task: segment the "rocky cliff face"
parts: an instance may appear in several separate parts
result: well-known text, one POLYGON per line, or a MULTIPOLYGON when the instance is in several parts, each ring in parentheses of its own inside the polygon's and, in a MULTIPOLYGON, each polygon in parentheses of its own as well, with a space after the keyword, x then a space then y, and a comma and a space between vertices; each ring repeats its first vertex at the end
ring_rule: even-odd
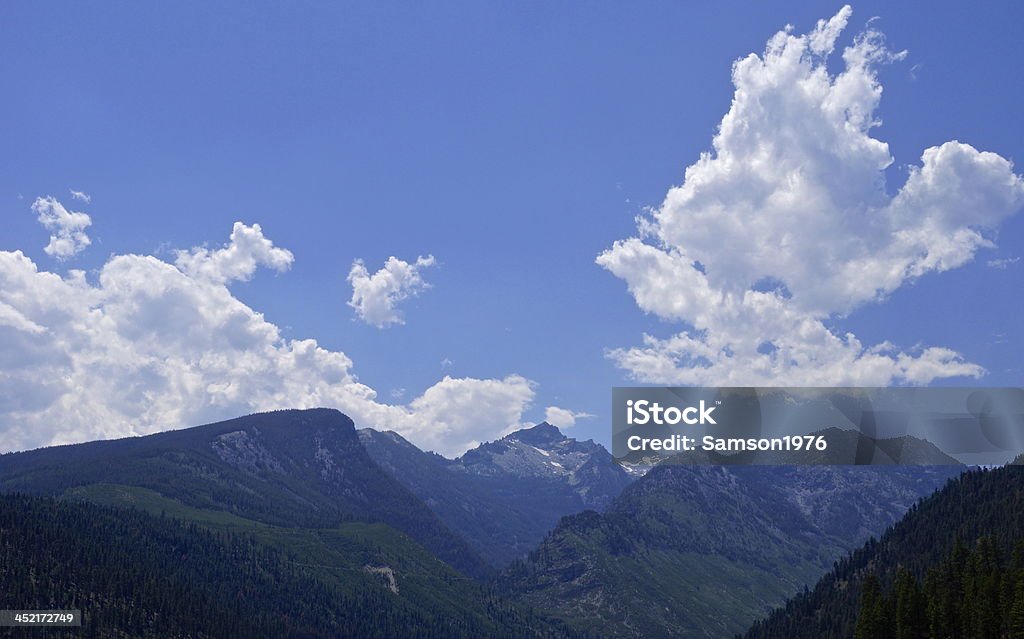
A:
POLYGON ((544 478, 562 482, 576 493, 585 507, 599 510, 607 507, 611 501, 631 480, 630 475, 620 467, 605 448, 591 440, 581 441, 565 436, 555 427, 545 422, 533 427, 515 432, 497 441, 484 444, 466 453, 455 462, 454 468, 472 474, 491 477, 544 478))

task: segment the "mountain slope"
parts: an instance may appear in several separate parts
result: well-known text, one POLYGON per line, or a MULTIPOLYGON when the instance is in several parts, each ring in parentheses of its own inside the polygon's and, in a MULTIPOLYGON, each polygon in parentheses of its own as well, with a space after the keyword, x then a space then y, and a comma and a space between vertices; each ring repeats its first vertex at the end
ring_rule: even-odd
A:
POLYGON ((374 461, 420 498, 453 530, 460 534, 484 557, 494 565, 503 566, 533 549, 564 515, 607 506, 630 480, 602 446, 590 442, 581 442, 565 437, 553 426, 542 424, 478 447, 455 461, 421 451, 396 433, 363 429, 359 431, 360 440, 374 461))
MULTIPOLYGON (((974 470, 966 473, 913 508, 877 541, 872 540, 840 562, 810 591, 796 596, 752 627, 744 636, 750 639, 776 638, 809 639, 845 638, 853 637, 865 583, 872 580, 883 589, 891 589, 903 569, 916 580, 922 580, 930 569, 966 560, 963 548, 982 548, 990 543, 996 557, 1009 558, 1024 535, 1024 470, 1019 466, 1008 466, 988 471, 974 470)), ((955 609, 951 604, 946 606, 952 615, 955 609)), ((966 594, 962 590, 956 599, 962 599, 966 594)), ((988 628, 989 633, 999 628, 988 628)))
POLYGON ((921 496, 931 493, 959 470, 955 467, 806 467, 660 465, 626 489, 603 516, 592 512, 565 518, 528 560, 512 567, 503 578, 503 586, 523 601, 550 615, 611 636, 728 637, 745 629, 758 615, 813 580, 831 565, 834 559, 892 523, 921 496))
POLYGON ((360 443, 351 420, 334 409, 280 411, 258 414, 203 426, 141 437, 57 447, 0 456, 0 490, 59 496, 72 488, 98 484, 113 484, 145 488, 199 509, 225 511, 245 518, 274 525, 325 528, 347 521, 383 522, 403 532, 464 573, 480 577, 489 574, 489 567, 463 540, 449 530, 428 507, 373 462, 360 443))
POLYGON ((564 632, 489 596, 479 585, 465 579, 383 524, 349 524, 333 530, 279 529, 212 512, 207 515, 231 526, 198 526, 176 518, 188 509, 141 488, 107 488, 106 497, 130 495, 141 503, 170 510, 175 516, 154 516, 141 511, 18 495, 0 495, 0 609, 80 609, 83 613, 83 628, 47 629, 46 636, 246 638, 409 637, 563 637, 564 632))

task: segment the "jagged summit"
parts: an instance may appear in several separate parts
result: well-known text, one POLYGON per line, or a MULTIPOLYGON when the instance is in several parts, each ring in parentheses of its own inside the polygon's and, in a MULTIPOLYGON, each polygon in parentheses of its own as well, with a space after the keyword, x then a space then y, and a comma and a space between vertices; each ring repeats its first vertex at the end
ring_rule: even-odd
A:
POLYGON ((496 441, 488 442, 468 451, 456 460, 467 469, 478 474, 492 475, 497 473, 538 477, 567 475, 576 470, 594 454, 610 455, 604 448, 590 441, 582 442, 565 436, 555 427, 545 422, 532 427, 514 432, 496 441))
POLYGON ((461 470, 473 474, 485 476, 503 476, 519 478, 556 479, 572 487, 588 508, 604 509, 610 502, 610 497, 615 495, 630 482, 630 477, 615 461, 604 447, 590 440, 581 441, 566 436, 556 427, 545 421, 533 427, 514 432, 496 441, 485 443, 467 452, 456 461, 461 470))
POLYGON ((514 439, 535 446, 541 447, 569 439, 556 427, 545 421, 538 424, 532 427, 519 430, 509 434, 503 439, 514 439))

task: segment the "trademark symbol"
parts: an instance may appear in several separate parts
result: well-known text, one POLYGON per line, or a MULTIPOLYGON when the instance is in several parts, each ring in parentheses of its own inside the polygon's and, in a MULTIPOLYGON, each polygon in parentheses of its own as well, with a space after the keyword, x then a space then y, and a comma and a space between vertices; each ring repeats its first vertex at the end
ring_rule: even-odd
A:
POLYGON ((722 401, 720 400, 714 400, 716 401, 716 405, 722 405, 722 401))

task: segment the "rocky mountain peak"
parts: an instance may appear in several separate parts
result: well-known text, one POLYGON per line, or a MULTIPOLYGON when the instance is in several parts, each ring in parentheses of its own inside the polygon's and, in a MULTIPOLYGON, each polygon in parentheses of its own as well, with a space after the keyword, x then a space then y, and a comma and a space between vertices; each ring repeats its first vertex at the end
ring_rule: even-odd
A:
POLYGON ((556 427, 547 422, 542 422, 532 427, 520 430, 507 435, 505 439, 513 439, 534 446, 541 448, 565 441, 569 439, 556 427))
POLYGON ((614 460, 606 449, 591 440, 581 441, 566 436, 556 427, 545 421, 533 427, 514 432, 497 441, 485 443, 467 452, 455 462, 457 468, 474 475, 542 479, 564 482, 581 498, 587 507, 604 508, 610 501, 610 496, 615 495, 630 481, 630 477, 614 460))

